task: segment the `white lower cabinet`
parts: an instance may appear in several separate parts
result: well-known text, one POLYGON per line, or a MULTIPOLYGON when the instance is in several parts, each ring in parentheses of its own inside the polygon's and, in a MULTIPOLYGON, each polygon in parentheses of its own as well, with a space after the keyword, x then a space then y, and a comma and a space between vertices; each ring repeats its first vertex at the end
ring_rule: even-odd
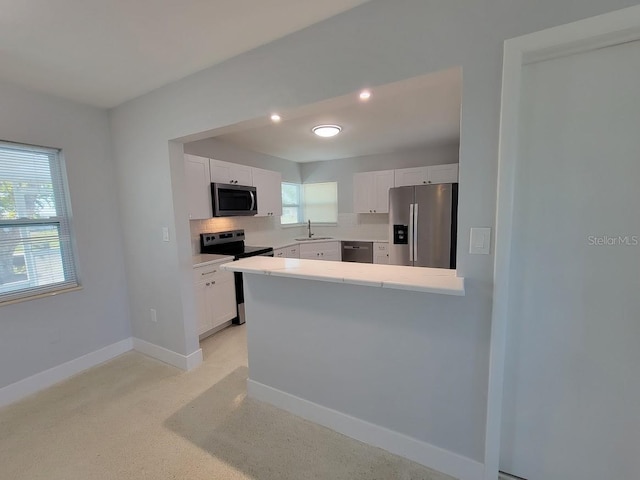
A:
POLYGON ((279 258, 300 258, 298 245, 293 245, 287 247, 279 248, 274 250, 274 257, 279 258))
POLYGON ((194 277, 197 315, 198 321, 198 334, 201 335, 223 324, 236 317, 237 311, 234 276, 232 272, 222 271, 219 263, 200 267, 194 267, 194 277))
POLYGON ((337 241, 333 241, 331 242, 318 242, 303 244, 299 244, 299 257, 302 259, 327 260, 332 261, 341 261, 341 242, 337 241))
POLYGON ((389 264, 389 244, 384 242, 375 242, 373 245, 373 264, 389 264))

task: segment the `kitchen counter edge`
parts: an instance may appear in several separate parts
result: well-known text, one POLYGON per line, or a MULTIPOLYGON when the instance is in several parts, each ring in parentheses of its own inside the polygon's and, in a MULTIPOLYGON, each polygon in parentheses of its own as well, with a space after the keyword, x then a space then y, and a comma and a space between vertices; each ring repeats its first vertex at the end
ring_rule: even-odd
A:
POLYGON ((287 241, 284 243, 278 243, 273 246, 274 250, 285 248, 295 245, 312 244, 316 243, 333 242, 341 242, 345 241, 352 242, 360 242, 383 243, 389 243, 389 240, 376 240, 370 239, 352 238, 333 237, 331 238, 324 238, 309 240, 295 240, 287 241))
POLYGON ((200 254, 192 257, 193 268, 201 267, 215 264, 229 262, 233 261, 234 257, 226 255, 206 254, 200 254))
POLYGON ((458 277, 455 270, 391 265, 385 265, 284 258, 262 257, 252 257, 225 264, 220 267, 225 270, 250 274, 265 275, 358 285, 458 296, 465 296, 464 277, 458 277))

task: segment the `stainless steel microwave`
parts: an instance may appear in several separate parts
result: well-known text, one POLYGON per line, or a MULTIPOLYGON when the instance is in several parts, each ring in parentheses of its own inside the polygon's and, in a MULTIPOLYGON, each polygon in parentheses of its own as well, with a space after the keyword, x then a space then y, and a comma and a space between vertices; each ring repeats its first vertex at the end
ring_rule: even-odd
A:
POLYGON ((256 187, 239 185, 211 183, 212 203, 213 217, 242 216, 252 216, 257 214, 257 194, 256 187))

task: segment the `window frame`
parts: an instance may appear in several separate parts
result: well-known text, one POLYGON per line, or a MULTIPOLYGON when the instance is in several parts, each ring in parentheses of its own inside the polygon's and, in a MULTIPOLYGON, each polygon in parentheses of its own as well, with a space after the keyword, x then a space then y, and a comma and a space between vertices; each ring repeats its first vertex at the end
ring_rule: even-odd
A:
MULTIPOLYGON (((16 249, 21 245, 25 251, 23 255, 27 271, 37 269, 35 264, 29 265, 30 262, 36 262, 31 255, 25 252, 34 246, 28 227, 55 227, 58 245, 53 254, 59 259, 62 280, 38 285, 37 276, 0 285, 0 306, 42 297, 51 296, 67 291, 74 291, 81 288, 79 279, 75 237, 71 222, 71 209, 64 157, 61 149, 44 147, 0 140, 0 152, 17 155, 21 151, 27 154, 43 155, 47 157, 53 202, 55 214, 34 218, 23 217, 11 218, 0 218, 0 229, 14 228, 19 230, 18 244, 10 255, 15 256, 16 249)), ((5 180, 13 186, 20 181, 27 183, 34 180, 27 174, 22 178, 18 169, 14 175, 0 173, 0 181, 5 180)), ((6 171, 10 172, 12 167, 9 163, 6 171)))

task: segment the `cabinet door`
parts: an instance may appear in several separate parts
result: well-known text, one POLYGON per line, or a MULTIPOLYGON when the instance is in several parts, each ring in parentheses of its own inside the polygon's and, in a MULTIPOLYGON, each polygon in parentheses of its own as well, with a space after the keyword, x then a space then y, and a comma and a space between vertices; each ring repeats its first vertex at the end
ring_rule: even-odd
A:
POLYGON ((373 244, 374 253, 373 264, 389 264, 389 251, 387 243, 379 242, 373 244))
POLYGON ((394 187, 394 179, 395 177, 393 169, 387 171, 378 171, 372 172, 373 180, 373 187, 372 191, 374 195, 373 213, 389 213, 389 189, 394 187))
POLYGON ((189 219, 204 219, 212 217, 212 208, 210 182, 209 159, 192 155, 185 154, 185 179, 187 194, 187 202, 189 219))
POLYGON ((233 273, 231 272, 219 271, 209 285, 208 299, 211 312, 212 324, 211 328, 215 328, 232 319, 237 315, 237 306, 235 296, 235 285, 233 273))
POLYGON ((328 252, 323 252, 321 259, 321 260, 330 261, 341 261, 341 251, 326 251, 328 252))
POLYGON ((400 169, 395 170, 395 187, 406 186, 410 186, 426 184, 428 180, 428 167, 417 167, 413 168, 400 169))
POLYGON ((354 196, 353 200, 354 204, 354 213, 372 213, 373 207, 371 199, 372 199, 373 181, 373 176, 371 172, 354 173, 353 182, 353 192, 354 196))
POLYGON ((282 216, 282 197, 281 188, 282 178, 281 173, 262 169, 253 168, 252 173, 253 185, 257 188, 258 211, 257 216, 282 216))
POLYGON ((195 297, 197 321, 197 327, 198 335, 201 335, 212 328, 211 316, 209 311, 208 294, 208 288, 205 282, 199 282, 195 284, 195 297))
POLYGON ((287 250, 286 258, 300 258, 299 249, 298 244, 294 246, 288 247, 287 250))
POLYGON ((443 183, 458 183, 458 164, 447 164, 445 165, 440 165, 432 166, 428 168, 428 183, 436 184, 443 183))
POLYGON ((252 176, 251 167, 236 164, 213 159, 210 159, 210 174, 211 182, 215 183, 234 184, 252 186, 252 176))

